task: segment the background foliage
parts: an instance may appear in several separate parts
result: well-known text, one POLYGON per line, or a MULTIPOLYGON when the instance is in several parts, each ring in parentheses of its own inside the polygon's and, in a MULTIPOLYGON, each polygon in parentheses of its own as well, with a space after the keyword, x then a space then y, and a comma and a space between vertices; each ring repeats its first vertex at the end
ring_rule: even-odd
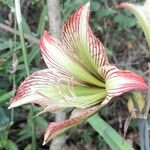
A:
MULTIPOLYGON (((15 150, 19 149, 30 150, 30 141, 31 135, 30 128, 31 116, 29 112, 30 108, 29 106, 20 107, 15 110, 7 110, 8 104, 14 94, 17 87, 25 77, 25 69, 23 63, 23 57, 21 51, 21 47, 17 33, 17 27, 14 15, 14 4, 13 0, 0 0, 0 8, 1 12, 0 17, 0 149, 8 149, 15 150)), ((139 27, 133 15, 125 10, 120 10, 115 7, 121 2, 121 0, 91 0, 91 17, 90 22, 95 35, 102 41, 107 49, 106 50, 111 62, 120 68, 132 70, 137 73, 147 78, 147 62, 150 61, 150 55, 146 41, 142 31, 139 27)), ((25 34, 26 32, 25 40, 26 38, 26 45, 30 70, 33 72, 42 68, 46 68, 39 52, 39 46, 37 42, 44 30, 48 30, 48 21, 46 1, 34 0, 22 0, 23 28, 25 34)), ((83 149, 88 150, 99 149, 108 150, 110 149, 105 142, 87 123, 76 128, 71 129, 68 133, 68 137, 66 141, 67 145, 73 149, 83 149)), ((115 99, 113 104, 106 107, 100 112, 101 116, 122 135, 124 134, 124 123, 129 114, 128 112, 127 105, 128 95, 126 94, 121 97, 115 99)), ((39 149, 44 150, 49 148, 46 146, 41 147, 43 139, 41 138, 48 122, 54 120, 54 115, 49 113, 36 117, 37 133, 37 137, 39 149)), ((61 0, 62 24, 78 6, 87 2, 89 0, 61 0)), ((139 140, 138 138, 136 121, 132 120, 129 128, 126 137, 134 146, 137 149, 139 149, 139 140)), ((36 113, 42 108, 36 107, 36 113)), ((139 2, 136 0, 130 0, 130 2, 139 2)))

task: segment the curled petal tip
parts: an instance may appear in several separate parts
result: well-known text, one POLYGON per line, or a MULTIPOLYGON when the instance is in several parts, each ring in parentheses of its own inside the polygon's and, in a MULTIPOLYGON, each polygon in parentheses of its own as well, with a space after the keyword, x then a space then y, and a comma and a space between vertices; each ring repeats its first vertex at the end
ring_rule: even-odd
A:
POLYGON ((121 7, 122 3, 118 4, 114 7, 117 9, 123 8, 122 7, 122 5, 121 7))
POLYGON ((130 5, 128 3, 124 2, 122 4, 121 2, 118 6, 117 4, 117 8, 124 8, 128 6, 126 5, 130 5))
POLYGON ((136 8, 136 5, 135 5, 131 3, 130 3, 125 2, 121 3, 116 7, 120 9, 123 8, 131 10, 136 8))
POLYGON ((144 81, 143 90, 147 90, 148 88, 148 86, 144 81))
POLYGON ((9 109, 13 108, 14 107, 10 104, 8 108, 9 109))
POLYGON ((9 109, 19 106, 15 103, 17 102, 11 102, 9 106, 8 105, 8 109, 9 109))
POLYGON ((90 7, 90 2, 88 2, 83 6, 86 7, 90 7))
POLYGON ((44 140, 42 144, 44 146, 46 143, 44 140))
POLYGON ((106 88, 108 92, 108 95, 112 97, 114 96, 118 96, 126 92, 128 92, 132 90, 147 90, 148 88, 148 87, 145 82, 143 78, 140 76, 130 71, 126 70, 120 70, 117 68, 113 66, 108 66, 110 67, 104 67, 104 72, 101 72, 104 74, 105 71, 106 78, 105 76, 106 80, 106 88))

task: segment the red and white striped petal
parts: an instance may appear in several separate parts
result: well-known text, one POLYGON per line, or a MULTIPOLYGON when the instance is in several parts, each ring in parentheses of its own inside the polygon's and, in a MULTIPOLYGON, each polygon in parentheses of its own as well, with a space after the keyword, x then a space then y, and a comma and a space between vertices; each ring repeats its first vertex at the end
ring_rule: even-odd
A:
POLYGON ((13 100, 12 100, 10 105, 9 108, 16 107, 25 104, 29 103, 33 103, 41 105, 44 109, 45 108, 48 106, 52 106, 51 109, 52 110, 59 108, 63 108, 68 106, 68 104, 64 101, 62 97, 63 97, 61 93, 59 93, 60 88, 62 88, 61 90, 63 90, 63 84, 67 86, 70 81, 70 79, 73 85, 76 84, 74 80, 69 78, 71 77, 69 76, 67 76, 55 70, 51 69, 45 69, 36 72, 31 75, 23 82, 22 83, 18 89, 16 95, 13 100), (59 104, 58 102, 59 100, 59 104))
POLYGON ((75 60, 72 59, 72 60, 68 57, 66 51, 66 47, 64 46, 57 40, 53 37, 48 34, 49 33, 45 31, 45 32, 40 40, 41 52, 46 63, 49 69, 54 68, 58 71, 62 73, 62 74, 71 75, 78 79, 82 82, 88 82, 88 83, 103 87, 104 87, 104 83, 96 78, 87 71, 85 67, 84 69, 80 64, 77 64, 75 60))
POLYGON ((44 112, 49 111, 53 112, 63 108, 70 107, 83 108, 88 107, 94 105, 98 103, 105 98, 106 94, 106 90, 102 88, 86 86, 86 85, 81 84, 75 80, 70 76, 65 75, 53 69, 47 69, 39 71, 38 71, 29 76, 20 86, 17 91, 16 95, 10 105, 10 109, 12 107, 16 107, 21 105, 29 103, 33 103, 41 105, 44 109, 43 113, 44 112))
POLYGON ((43 145, 47 143, 50 140, 63 132, 64 132, 69 129, 81 123, 94 114, 101 108, 101 105, 95 105, 97 106, 90 107, 85 109, 79 110, 74 114, 67 120, 60 122, 53 122, 48 125, 50 126, 48 126, 44 136, 44 140, 43 145))
POLYGON ((87 5, 82 6, 74 12, 74 14, 68 19, 63 28, 62 35, 63 41, 67 47, 68 49, 68 55, 73 59, 79 62, 80 63, 87 69, 93 73, 97 74, 97 68, 101 66, 106 65, 108 64, 108 60, 106 55, 105 52, 104 47, 100 41, 94 36, 89 25, 89 15, 90 3, 85 4, 87 5))
POLYGON ((124 93, 135 89, 146 90, 148 87, 145 82, 143 78, 140 76, 132 72, 127 70, 123 71, 124 70, 119 70, 117 67, 113 66, 105 66, 100 69, 100 71, 102 75, 105 80, 106 85, 106 89, 108 93, 108 94, 107 98, 110 99, 111 97, 118 96, 124 93))
POLYGON ((47 31, 45 31, 39 42, 40 44, 41 49, 41 53, 47 66, 49 69, 54 68, 58 70, 63 73, 68 74, 69 74, 69 73, 66 67, 67 67, 68 59, 64 52, 63 53, 63 49, 65 49, 61 43, 56 39, 50 35, 49 34, 47 31))

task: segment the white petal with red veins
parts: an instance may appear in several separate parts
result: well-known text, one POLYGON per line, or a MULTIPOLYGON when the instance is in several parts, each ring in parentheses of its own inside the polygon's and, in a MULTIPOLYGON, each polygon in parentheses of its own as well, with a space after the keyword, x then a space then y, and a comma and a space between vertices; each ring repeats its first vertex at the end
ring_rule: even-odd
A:
POLYGON ((70 59, 65 52, 65 46, 64 46, 57 40, 48 34, 46 31, 40 40, 41 52, 46 63, 49 69, 54 68, 59 71, 66 74, 70 74, 74 77, 78 79, 82 82, 86 82, 92 84, 102 87, 104 87, 105 86, 103 82, 99 80, 87 71, 86 68, 84 68, 78 64, 73 60, 70 59))
POLYGON ((87 4, 81 7, 77 10, 74 13, 66 22, 63 28, 62 34, 63 38, 63 40, 68 49, 68 53, 67 53, 70 57, 83 66, 89 71, 93 74, 97 75, 99 78, 99 75, 97 69, 98 67, 109 64, 108 63, 108 60, 104 50, 104 46, 102 44, 93 34, 89 25, 89 3, 87 3, 87 4))
POLYGON ((72 127, 77 125, 81 123, 94 114, 102 107, 99 105, 98 105, 84 109, 80 110, 79 109, 76 115, 74 113, 74 116, 73 116, 67 120, 60 122, 53 122, 48 125, 50 126, 48 126, 44 136, 44 140, 43 145, 47 143, 48 141, 65 131, 72 127))

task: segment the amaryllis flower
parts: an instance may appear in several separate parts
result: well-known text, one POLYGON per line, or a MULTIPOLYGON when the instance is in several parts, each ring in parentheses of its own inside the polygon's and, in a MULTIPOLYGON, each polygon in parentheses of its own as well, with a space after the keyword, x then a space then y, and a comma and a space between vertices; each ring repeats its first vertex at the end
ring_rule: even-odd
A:
POLYGON ((142 28, 146 37, 147 41, 150 47, 150 0, 146 0, 144 4, 145 5, 141 5, 129 3, 124 2, 119 5, 120 8, 125 8, 129 10, 134 14, 137 19, 139 24, 142 28))
POLYGON ((112 97, 121 95, 122 93, 127 92, 133 89, 140 89, 144 90, 147 89, 147 85, 145 83, 143 78, 137 75, 130 71, 126 71, 120 70, 116 67, 109 64, 105 49, 101 42, 94 36, 92 31, 89 25, 89 11, 90 3, 88 3, 76 10, 73 14, 66 22, 62 30, 62 43, 50 35, 45 30, 45 32, 40 40, 41 52, 48 69, 41 70, 34 73, 27 78, 20 86, 13 100, 10 105, 10 108, 18 106, 29 103, 33 103, 41 105, 43 107, 43 111, 40 113, 47 112, 54 112, 68 108, 72 108, 74 109, 70 118, 61 122, 56 122, 50 123, 46 131, 44 139, 44 143, 48 142, 49 140, 68 129, 82 122, 89 117, 94 114, 102 107, 108 103, 112 97))

